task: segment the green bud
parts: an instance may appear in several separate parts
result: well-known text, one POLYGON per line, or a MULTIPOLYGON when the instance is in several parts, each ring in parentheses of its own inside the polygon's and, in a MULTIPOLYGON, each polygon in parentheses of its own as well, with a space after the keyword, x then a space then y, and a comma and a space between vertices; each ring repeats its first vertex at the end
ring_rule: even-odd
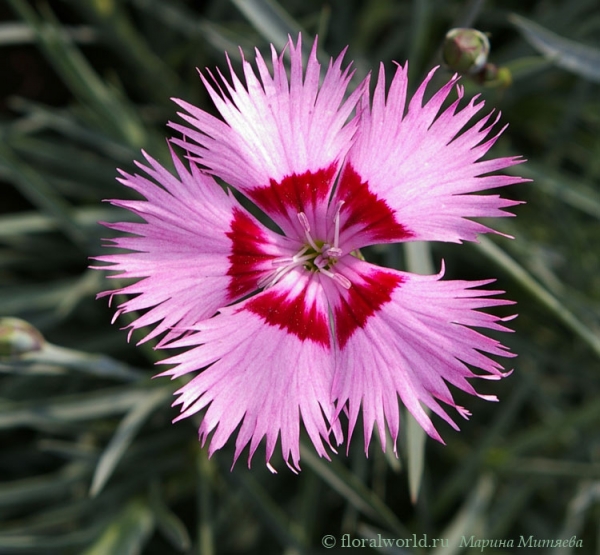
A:
POLYGON ((490 68, 486 68, 483 82, 484 86, 495 88, 508 88, 512 83, 512 75, 510 71, 507 67, 499 67, 493 66, 490 68))
POLYGON ((20 319, 14 318, 0 318, 0 358, 9 358, 19 356, 30 352, 39 351, 43 348, 45 341, 41 333, 29 323, 20 319))
POLYGON ((112 16, 115 11, 116 6, 113 0, 95 0, 93 3, 93 7, 98 14, 104 17, 112 16))
POLYGON ((490 49, 490 44, 487 36, 483 33, 477 30, 468 28, 456 28, 449 30, 445 37, 443 47, 443 59, 448 68, 462 74, 475 74, 482 70, 486 64, 490 49))

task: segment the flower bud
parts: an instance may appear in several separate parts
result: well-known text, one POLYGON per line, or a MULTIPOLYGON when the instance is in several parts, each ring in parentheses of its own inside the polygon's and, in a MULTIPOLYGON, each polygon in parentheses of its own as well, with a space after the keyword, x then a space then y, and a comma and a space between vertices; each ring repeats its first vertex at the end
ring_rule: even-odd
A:
POLYGON ((9 358, 22 355, 30 352, 39 351, 43 348, 45 341, 41 333, 30 324, 25 321, 15 318, 0 318, 0 358, 9 358))
POLYGON ((512 82, 512 75, 510 71, 507 67, 497 67, 491 64, 488 64, 483 72, 482 84, 488 87, 502 88, 506 88, 510 86, 512 82))
POLYGON ((445 37, 443 47, 443 58, 446 65, 452 70, 462 74, 474 74, 480 71, 485 66, 490 50, 490 44, 487 36, 483 33, 477 30, 468 28, 457 28, 449 30, 445 37))

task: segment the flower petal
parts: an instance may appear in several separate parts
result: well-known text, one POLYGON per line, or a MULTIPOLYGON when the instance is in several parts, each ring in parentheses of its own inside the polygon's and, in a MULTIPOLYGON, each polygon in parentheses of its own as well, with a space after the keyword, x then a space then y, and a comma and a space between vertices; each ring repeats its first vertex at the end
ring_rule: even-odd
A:
MULTIPOLYGON (((446 382, 474 395, 478 395, 467 379, 477 377, 466 365, 471 365, 485 371, 483 377, 498 379, 505 376, 500 364, 486 355, 507 357, 514 356, 496 340, 486 337, 470 327, 480 327, 509 332, 501 323, 504 319, 476 310, 480 308, 511 304, 508 300, 488 298, 503 292, 472 289, 490 282, 439 281, 441 275, 423 276, 383 269, 353 258, 338 265, 340 270, 352 283, 352 287, 333 302, 335 334, 339 348, 332 391, 339 411, 347 407, 349 418, 349 441, 362 404, 366 450, 369 444, 373 427, 376 423, 384 446, 386 423, 395 442, 399 432, 398 397, 430 436, 442 441, 422 405, 426 406, 452 425, 457 427, 437 401, 442 401, 458 410, 460 416, 467 417, 469 412, 456 405, 446 382), (372 305, 377 309, 366 313, 372 305)), ((495 397, 479 395, 491 401, 495 397)))
POLYGON ((472 99, 462 110, 457 108, 464 92, 458 87, 458 99, 442 111, 442 107, 459 78, 455 76, 423 105, 423 96, 435 70, 430 73, 411 99, 405 114, 407 87, 407 65, 398 67, 386 99, 384 70, 381 68, 371 107, 364 106, 360 115, 359 129, 338 186, 337 200, 347 201, 342 211, 342 234, 347 242, 355 248, 369 244, 407 240, 433 240, 457 242, 476 239, 477 234, 493 230, 467 218, 512 215, 501 210, 520 203, 495 196, 471 196, 470 193, 527 181, 518 177, 487 174, 523 162, 519 156, 480 161, 495 142, 504 129, 492 135, 492 129, 499 118, 492 119, 490 114, 466 129, 466 125, 482 108, 484 103, 472 99), (375 199, 378 205, 376 222, 367 207, 374 204, 375 199))
POLYGON ((224 309, 213 318, 193 327, 197 332, 181 339, 168 346, 193 348, 164 362, 178 365, 162 374, 177 377, 209 366, 180 389, 176 405, 182 405, 179 420, 206 408, 199 431, 203 443, 212 432, 209 450, 211 454, 222 447, 241 424, 237 437, 234 463, 249 443, 249 464, 261 440, 266 437, 266 460, 269 467, 278 437, 280 437, 283 457, 292 470, 299 470, 299 437, 301 420, 319 455, 329 458, 326 447, 332 448, 329 437, 332 430, 339 445, 342 439, 340 425, 336 422, 332 427, 334 408, 330 398, 330 389, 333 372, 333 358, 330 348, 327 306, 319 274, 298 271, 289 274, 272 288, 238 305, 224 309), (325 338, 315 334, 315 329, 326 334, 325 338))
POLYGON ((170 125, 184 134, 185 141, 174 141, 190 152, 207 169, 246 195, 267 212, 286 234, 301 237, 303 233, 296 214, 304 211, 312 228, 320 233, 328 198, 341 162, 349 149, 356 126, 355 120, 347 121, 365 86, 364 82, 345 100, 345 93, 352 73, 348 67, 342 69, 343 53, 331 63, 320 85, 321 67, 316 57, 317 45, 315 41, 304 72, 303 67, 301 41, 300 37, 296 45, 290 40, 287 46, 291 61, 289 80, 283 58, 272 49, 273 76, 269 72, 261 54, 256 50, 257 77, 250 63, 243 59, 244 86, 230 65, 232 85, 220 74, 220 82, 214 78, 215 86, 211 85, 205 76, 200 75, 224 122, 200 109, 180 100, 175 100, 188 114, 179 114, 198 131, 175 123, 170 125))
POLYGON ((272 259, 294 252, 285 238, 268 230, 258 222, 230 195, 225 193, 212 178, 202 174, 194 165, 189 172, 172 152, 178 177, 173 176, 155 160, 145 154, 149 166, 138 164, 153 180, 123 172, 121 182, 146 197, 143 201, 110 201, 115 205, 125 208, 144 219, 145 223, 130 222, 104 225, 113 229, 133 235, 109 240, 111 245, 131 252, 99 256, 94 259, 111 264, 98 269, 118 271, 110 278, 136 278, 138 282, 98 295, 111 297, 117 294, 138 295, 121 304, 115 317, 122 313, 150 309, 128 326, 132 331, 148 325, 157 324, 144 341, 168 331, 167 340, 181 334, 172 328, 190 326, 213 315, 220 308, 257 289, 258 281, 273 272, 272 259))

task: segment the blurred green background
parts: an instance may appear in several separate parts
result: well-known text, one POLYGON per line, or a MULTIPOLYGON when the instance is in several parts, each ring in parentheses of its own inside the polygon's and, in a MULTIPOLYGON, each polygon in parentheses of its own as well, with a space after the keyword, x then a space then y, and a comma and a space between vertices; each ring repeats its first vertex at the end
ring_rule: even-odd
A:
MULTIPOLYGON (((46 1, 4 0, 0 12, 0 315, 27 320, 48 340, 12 320, 0 327, 4 342, 0 366, 0 553, 113 555, 129 554, 424 553, 481 553, 484 540, 505 540, 504 546, 486 547, 485 553, 528 552, 533 546, 518 548, 521 536, 539 541, 577 538, 573 546, 535 548, 535 553, 600 553, 600 41, 600 9, 597 0, 481 1, 451 0, 212 0, 78 0, 46 1), (392 60, 409 60, 413 90, 426 72, 438 63, 444 33, 456 26, 474 26, 491 36, 490 62, 511 72, 513 82, 484 86, 465 77, 466 97, 482 93, 489 109, 499 109, 510 126, 492 152, 493 157, 522 154, 530 161, 510 170, 534 180, 504 193, 527 203, 514 209, 519 217, 492 224, 516 240, 495 236, 475 245, 432 245, 431 257, 436 270, 445 259, 448 279, 496 278, 507 297, 518 301, 515 333, 501 339, 519 354, 513 375, 501 382, 477 384, 481 392, 499 394, 499 404, 457 394, 457 401, 474 412, 459 434, 436 419, 447 446, 422 440, 417 430, 401 436, 400 459, 384 456, 375 437, 366 459, 359 429, 350 446, 330 463, 317 459, 309 445, 303 452, 303 472, 295 477, 275 456, 276 477, 264 468, 260 448, 249 471, 243 456, 231 472, 232 445, 210 459, 197 442, 197 420, 170 424, 178 410, 169 408, 176 383, 150 379, 162 354, 125 338, 126 316, 111 326, 112 310, 94 294, 110 287, 102 272, 88 270, 88 257, 100 253, 101 238, 111 234, 96 222, 123 220, 127 215, 101 201, 130 194, 115 181, 117 167, 131 171, 142 147, 166 164, 166 121, 178 118, 169 97, 179 97, 212 111, 195 68, 223 66, 225 49, 239 63, 239 44, 250 59, 255 45, 265 53, 270 41, 279 48, 301 29, 307 46, 318 33, 323 61, 347 45, 359 79, 383 61, 392 72, 392 60), (439 547, 343 548, 342 534, 352 539, 429 537, 449 540, 439 547), (332 535, 338 544, 328 550, 321 540, 332 535)), ((411 258, 401 248, 385 247, 366 255, 405 270, 411 258)), ((450 74, 440 71, 430 92, 450 74)))

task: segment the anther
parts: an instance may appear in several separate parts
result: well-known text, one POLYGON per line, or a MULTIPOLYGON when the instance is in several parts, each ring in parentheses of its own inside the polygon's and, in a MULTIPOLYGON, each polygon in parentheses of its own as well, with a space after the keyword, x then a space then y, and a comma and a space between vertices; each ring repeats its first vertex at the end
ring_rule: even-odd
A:
POLYGON ((346 277, 338 273, 335 273, 325 269, 319 269, 323 274, 337 282, 341 286, 346 289, 350 289, 352 283, 346 277))
POLYGON ((305 231, 305 232, 310 233, 310 226, 307 218, 305 214, 306 213, 301 212, 297 214, 297 216, 305 231))
POLYGON ((318 246, 315 243, 310 233, 310 225, 306 216, 303 212, 297 214, 299 220, 305 231, 305 236, 310 246, 316 251, 320 250, 318 246))
POLYGON ((352 285, 350 281, 344 276, 338 273, 334 273, 333 275, 333 279, 339 283, 342 287, 348 290, 351 286, 352 285))
MULTIPOLYGON (((334 236, 334 243, 333 248, 338 249, 339 244, 340 222, 340 215, 341 209, 345 201, 339 201, 337 206, 336 213, 334 220, 335 225, 334 236)), ((341 250, 340 253, 341 255, 341 250)))
POLYGON ((328 277, 345 289, 350 289, 351 283, 349 279, 342 275, 331 271, 331 267, 336 263, 338 258, 342 257, 343 251, 339 246, 340 224, 340 214, 344 201, 340 201, 337 206, 334 219, 334 238, 333 245, 328 242, 320 242, 320 247, 311 235, 311 228, 308 218, 304 212, 297 213, 297 217, 304 231, 306 243, 295 255, 278 257, 271 260, 272 271, 258 282, 258 287, 266 289, 275 285, 292 270, 301 266, 310 271, 317 271, 328 277))

